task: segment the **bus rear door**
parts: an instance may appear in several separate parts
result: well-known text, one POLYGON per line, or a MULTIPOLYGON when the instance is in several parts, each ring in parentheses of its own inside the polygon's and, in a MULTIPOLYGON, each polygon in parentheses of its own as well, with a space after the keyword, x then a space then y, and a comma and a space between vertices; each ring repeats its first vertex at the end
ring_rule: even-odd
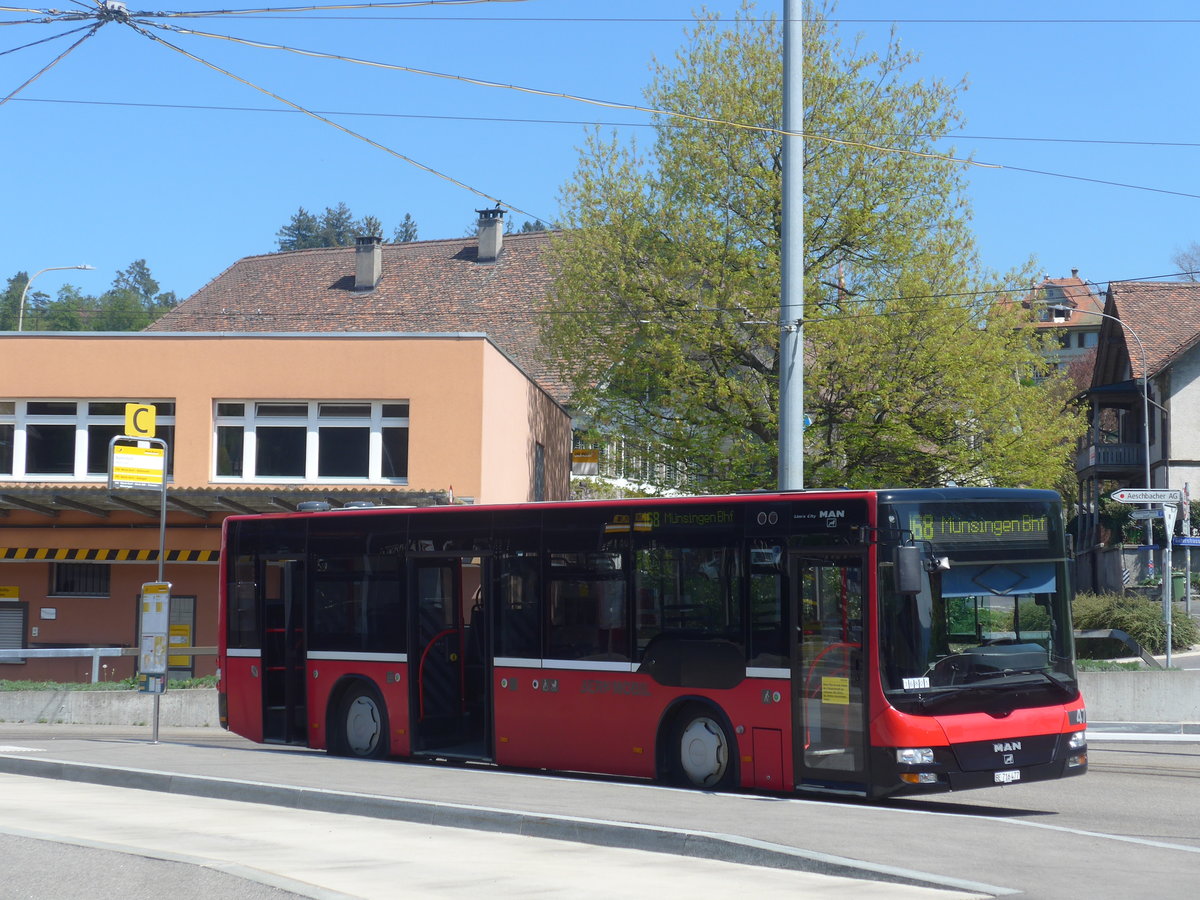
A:
POLYGON ((305 592, 304 561, 298 558, 267 558, 261 561, 262 571, 259 582, 262 587, 262 657, 263 741, 270 743, 303 744, 307 741, 305 610, 305 592))

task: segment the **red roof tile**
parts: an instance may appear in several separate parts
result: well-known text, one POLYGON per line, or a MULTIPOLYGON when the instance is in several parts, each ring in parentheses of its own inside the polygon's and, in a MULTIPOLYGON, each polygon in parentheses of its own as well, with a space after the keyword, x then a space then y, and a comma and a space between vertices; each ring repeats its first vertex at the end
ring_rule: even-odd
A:
POLYGON ((341 247, 275 253, 242 258, 149 328, 153 331, 267 333, 310 332, 485 333, 531 377, 559 401, 566 400, 566 390, 553 371, 539 341, 539 313, 553 279, 547 253, 552 235, 549 231, 504 235, 502 254, 493 262, 478 262, 476 238, 383 244, 380 282, 373 290, 355 291, 355 247, 341 247))
MULTIPOLYGON (((1144 368, 1138 340, 1144 348, 1149 374, 1153 377, 1174 362, 1185 352, 1200 343, 1200 282, 1114 282, 1109 285, 1105 314, 1119 318, 1136 337, 1127 350, 1133 378, 1142 378, 1144 368)), ((1124 328, 1109 319, 1104 319, 1100 337, 1100 358, 1096 373, 1099 380, 1107 348, 1116 340, 1124 341, 1124 328)), ((1110 363, 1103 365, 1107 377, 1100 384, 1116 381, 1110 363)))

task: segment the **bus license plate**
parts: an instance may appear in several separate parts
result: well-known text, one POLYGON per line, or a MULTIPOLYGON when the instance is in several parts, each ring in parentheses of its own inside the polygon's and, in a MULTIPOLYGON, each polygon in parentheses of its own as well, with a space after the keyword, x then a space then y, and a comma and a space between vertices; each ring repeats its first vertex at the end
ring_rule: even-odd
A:
POLYGON ((994 779, 995 783, 1012 783, 1020 780, 1020 770, 1011 770, 1009 771, 998 771, 994 773, 994 779))

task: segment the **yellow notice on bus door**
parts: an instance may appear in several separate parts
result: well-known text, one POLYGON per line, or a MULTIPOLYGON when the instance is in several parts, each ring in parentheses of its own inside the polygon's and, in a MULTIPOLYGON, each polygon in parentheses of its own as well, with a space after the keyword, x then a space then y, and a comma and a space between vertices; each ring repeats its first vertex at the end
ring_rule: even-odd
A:
POLYGON ((822 695, 822 704, 850 705, 850 682, 848 677, 823 677, 821 681, 822 695))

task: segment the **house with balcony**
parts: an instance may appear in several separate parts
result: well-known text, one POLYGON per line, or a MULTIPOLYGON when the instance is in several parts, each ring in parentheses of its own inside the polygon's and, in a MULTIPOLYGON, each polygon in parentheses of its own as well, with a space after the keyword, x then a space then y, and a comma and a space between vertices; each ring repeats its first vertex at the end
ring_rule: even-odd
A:
MULTIPOLYGON (((1089 426, 1079 445, 1076 463, 1078 487, 1076 539, 1079 552, 1078 587, 1085 590, 1119 590, 1130 565, 1111 548, 1119 540, 1102 521, 1101 504, 1114 489, 1125 487, 1200 490, 1200 282, 1113 282, 1106 292, 1091 387, 1082 395, 1088 404, 1089 426)), ((1138 569, 1132 576, 1139 579, 1146 571, 1138 569)))
MULTIPOLYGON (((502 235, 498 213, 489 209, 475 238, 387 245, 369 237, 355 246, 269 254, 239 260, 148 331, 137 333, 0 333, 0 648, 18 650, 82 647, 136 648, 139 586, 157 580, 159 563, 172 586, 171 627, 175 644, 214 646, 221 525, 230 514, 295 511, 300 503, 403 505, 524 502, 568 497, 572 426, 559 387, 541 363, 534 322, 550 278, 546 234, 502 235), (166 441, 165 530, 160 551, 161 493, 108 486, 109 441, 125 431, 125 405, 154 406, 157 437, 166 441)), ((90 659, 0 659, 0 679, 89 681, 90 659)), ((211 674, 212 658, 179 655, 171 661, 173 676, 211 674)), ((106 666, 103 678, 132 676, 133 657, 119 657, 106 666)))

